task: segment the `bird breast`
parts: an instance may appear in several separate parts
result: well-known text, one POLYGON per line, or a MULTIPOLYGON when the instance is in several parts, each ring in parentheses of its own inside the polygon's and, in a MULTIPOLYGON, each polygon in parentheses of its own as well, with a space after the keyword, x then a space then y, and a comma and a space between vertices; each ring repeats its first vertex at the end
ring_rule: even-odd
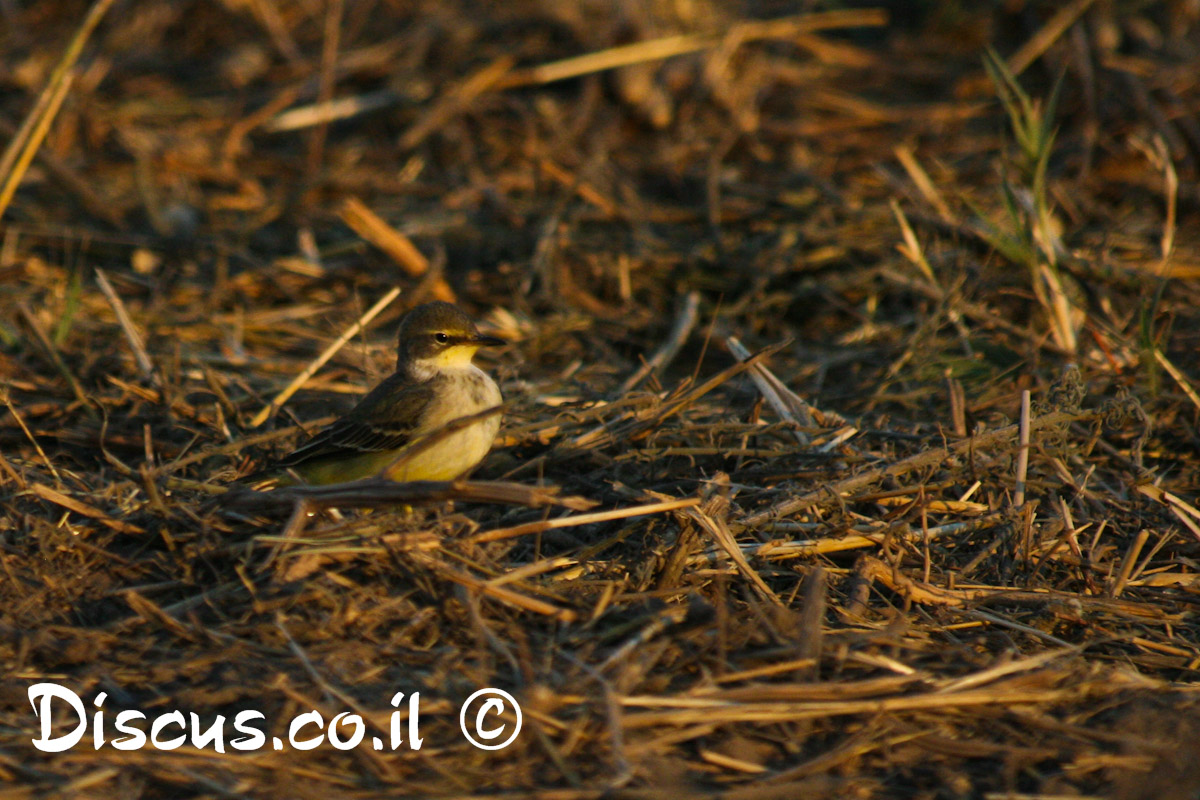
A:
MULTIPOLYGON (((497 413, 448 435, 395 466, 387 475, 393 480, 450 480, 468 471, 485 457, 493 444, 501 422, 501 415, 497 413)), ((451 421, 492 408, 502 402, 502 396, 494 380, 480 369, 472 365, 464 369, 443 370, 433 378, 435 396, 414 432, 418 436, 433 434, 451 421)))

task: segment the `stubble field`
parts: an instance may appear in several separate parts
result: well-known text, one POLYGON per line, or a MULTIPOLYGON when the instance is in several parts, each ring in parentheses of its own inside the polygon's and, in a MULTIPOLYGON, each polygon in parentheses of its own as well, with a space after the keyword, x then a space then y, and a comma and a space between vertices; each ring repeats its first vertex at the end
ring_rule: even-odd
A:
MULTIPOLYGON (((906 798, 1200 797, 1200 510, 1200 82, 1200 15, 1193 2, 815 3, 369 2, 268 0, 0 3, 0 323, 0 797, 169 797, 906 798), (452 300, 509 345, 476 360, 499 381, 507 403, 498 443, 469 481, 445 486, 368 484, 255 494, 236 483, 334 418, 391 370, 400 315, 427 299, 452 300), (46 753, 29 689, 54 683, 104 715, 103 738, 46 753), (474 691, 505 689, 521 708, 521 733, 500 751, 475 748, 460 729, 459 709, 474 691), (114 747, 121 712, 185 721, 181 747, 114 747), (260 711, 261 747, 234 747, 234 718, 260 711), (190 714, 204 730, 224 714, 223 750, 195 741, 190 714)), ((65 700, 52 703, 55 737, 78 722, 65 700)), ((463 717, 514 731, 514 710, 463 717)))

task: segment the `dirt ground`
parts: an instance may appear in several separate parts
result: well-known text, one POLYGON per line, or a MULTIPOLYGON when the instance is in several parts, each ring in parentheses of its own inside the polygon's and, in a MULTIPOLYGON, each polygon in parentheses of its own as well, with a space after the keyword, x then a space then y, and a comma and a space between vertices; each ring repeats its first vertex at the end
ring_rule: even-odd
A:
POLYGON ((16 2, 0 2, 0 701, 0 798, 787 798, 1200 798, 1200 4, 1101 0, 907 3, 302 0, 16 2), (498 441, 470 480, 447 484, 364 483, 255 493, 240 482, 351 406, 394 367, 396 326, 406 309, 435 298, 455 302, 508 345, 477 358, 507 398, 498 441))

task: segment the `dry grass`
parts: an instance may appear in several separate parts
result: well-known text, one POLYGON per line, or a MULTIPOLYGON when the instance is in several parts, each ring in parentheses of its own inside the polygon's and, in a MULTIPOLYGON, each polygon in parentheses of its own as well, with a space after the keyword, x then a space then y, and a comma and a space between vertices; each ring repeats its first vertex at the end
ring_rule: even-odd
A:
POLYGON ((1192 3, 935 3, 803 14, 777 3, 516 3, 248 2, 181 4, 0 3, 0 129, 11 142, 0 168, 0 633, 0 797, 92 797, 987 798, 1196 798, 1200 725, 1200 456, 1200 169, 1200 23, 1192 3), (499 445, 467 486, 352 486, 257 498, 227 487, 342 409, 388 370, 398 315, 433 296, 456 300, 512 344, 488 364, 510 401, 499 445), (27 688, 52 680, 117 712, 265 713, 270 736, 304 711, 360 713, 371 735, 387 736, 393 693, 420 691, 422 749, 215 752, 211 749, 37 751, 27 688), (457 705, 485 685, 511 690, 526 713, 521 736, 503 752, 477 751, 458 732, 457 705))

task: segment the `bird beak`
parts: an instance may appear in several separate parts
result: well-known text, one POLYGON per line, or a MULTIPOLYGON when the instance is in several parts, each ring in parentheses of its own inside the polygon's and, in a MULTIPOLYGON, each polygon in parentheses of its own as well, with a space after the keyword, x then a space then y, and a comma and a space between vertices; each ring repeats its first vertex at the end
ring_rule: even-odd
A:
POLYGON ((475 335, 469 342, 479 347, 495 346, 496 347, 506 345, 507 341, 503 339, 495 337, 479 335, 475 335))

